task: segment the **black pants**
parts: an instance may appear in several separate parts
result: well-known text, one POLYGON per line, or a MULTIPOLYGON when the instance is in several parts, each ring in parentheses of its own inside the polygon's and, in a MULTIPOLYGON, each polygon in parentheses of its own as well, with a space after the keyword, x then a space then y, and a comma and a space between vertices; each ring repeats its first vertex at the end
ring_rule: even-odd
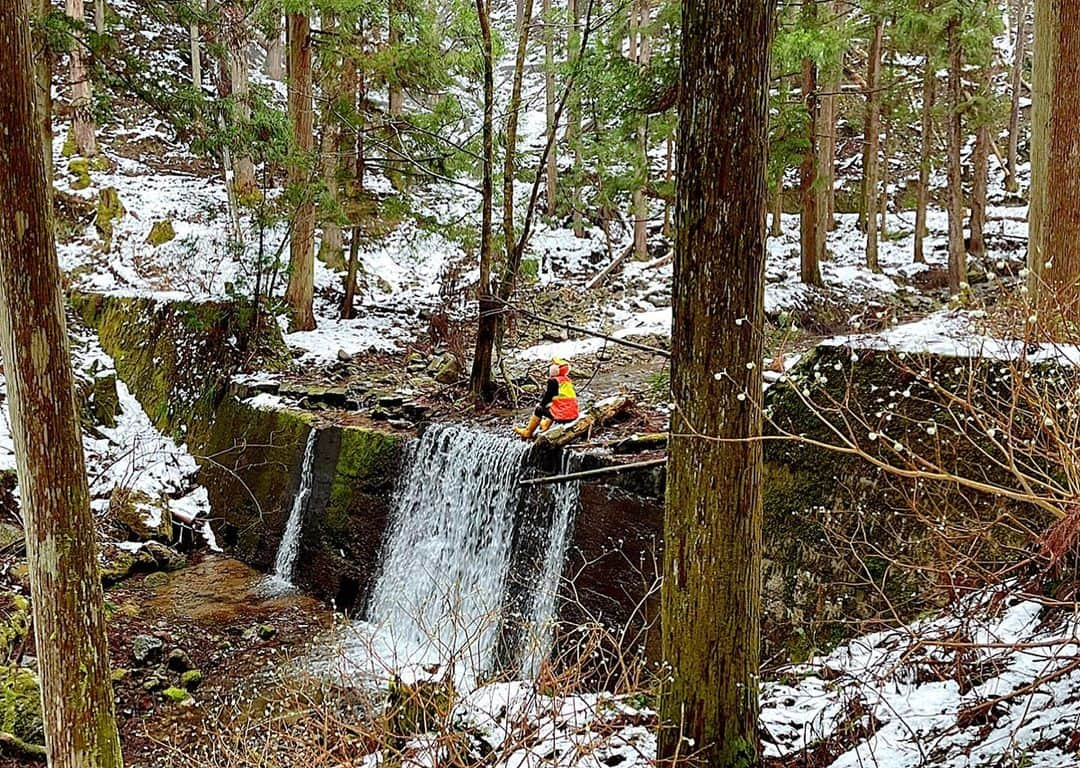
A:
POLYGON ((549 405, 539 404, 534 411, 534 416, 545 419, 550 419, 554 421, 554 417, 551 413, 549 405))

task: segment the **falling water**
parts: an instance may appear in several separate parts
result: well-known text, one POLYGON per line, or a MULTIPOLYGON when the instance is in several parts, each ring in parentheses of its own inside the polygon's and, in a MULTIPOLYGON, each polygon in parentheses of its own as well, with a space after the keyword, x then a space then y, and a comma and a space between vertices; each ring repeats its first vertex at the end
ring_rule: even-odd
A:
POLYGON ((306 512, 311 491, 313 475, 313 462, 318 430, 312 427, 308 436, 302 465, 299 484, 275 560, 274 568, 268 579, 268 585, 273 592, 287 591, 293 587, 292 580, 299 549, 303 519, 306 512))
POLYGON ((368 610, 367 645, 346 650, 347 656, 378 654, 377 666, 383 669, 425 668, 445 670, 461 684, 497 672, 530 674, 549 650, 557 584, 562 571, 568 529, 577 503, 576 486, 560 487, 550 503, 530 503, 518 482, 528 471, 529 444, 456 425, 431 426, 409 451, 385 545, 381 569, 368 610), (525 592, 516 602, 527 607, 525 617, 506 616, 510 594, 525 592), (540 550, 525 544, 524 528, 543 528, 540 550), (530 572, 531 584, 511 583, 514 573, 530 572))

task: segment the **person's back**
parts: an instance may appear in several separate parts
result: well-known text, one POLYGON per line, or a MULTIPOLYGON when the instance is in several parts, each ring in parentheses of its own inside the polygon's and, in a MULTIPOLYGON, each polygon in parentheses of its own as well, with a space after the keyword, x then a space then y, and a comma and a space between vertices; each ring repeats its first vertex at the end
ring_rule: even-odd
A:
POLYGON ((549 368, 549 377, 545 391, 527 426, 515 428, 515 432, 525 439, 532 439, 538 427, 541 431, 546 431, 555 422, 564 423, 571 422, 579 418, 579 406, 575 388, 569 376, 570 367, 568 362, 560 358, 554 358, 549 368))

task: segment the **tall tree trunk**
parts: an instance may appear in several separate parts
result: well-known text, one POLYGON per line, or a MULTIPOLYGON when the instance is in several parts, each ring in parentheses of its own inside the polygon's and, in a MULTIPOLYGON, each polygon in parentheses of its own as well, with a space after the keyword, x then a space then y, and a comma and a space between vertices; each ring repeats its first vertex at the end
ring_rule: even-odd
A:
POLYGON ((823 204, 819 213, 822 219, 822 228, 824 232, 835 230, 835 171, 837 132, 837 93, 840 87, 839 75, 830 76, 824 87, 827 92, 820 97, 819 121, 818 158, 819 172, 823 204))
POLYGON ((927 210, 933 146, 932 138, 933 126, 933 109, 935 94, 936 75, 931 55, 927 52, 923 74, 920 137, 920 152, 918 184, 916 194, 916 211, 914 241, 914 262, 925 263, 924 242, 928 233, 927 222, 927 210))
MULTIPOLYGON (((571 197, 572 217, 572 225, 575 236, 579 238, 585 237, 581 188, 582 159, 580 143, 582 122, 581 115, 581 101, 579 91, 574 88, 569 97, 568 109, 569 113, 565 137, 566 144, 570 147, 573 154, 572 191, 571 197)), ((567 49, 568 62, 577 62, 580 56, 581 38, 581 4, 584 0, 568 0, 569 27, 567 49)))
POLYGON ((497 307, 492 294, 493 221, 494 109, 494 65, 490 11, 488 0, 476 0, 476 8, 481 31, 483 75, 484 109, 482 145, 483 168, 482 191, 482 225, 480 243, 478 291, 479 305, 478 330, 470 381, 471 390, 474 395, 486 397, 492 393, 492 357, 497 327, 497 307))
POLYGON ((1026 26, 1027 6, 1026 0, 1015 0, 1015 29, 1013 66, 1011 76, 1011 102, 1008 135, 1008 144, 1006 170, 1006 188, 1011 194, 1018 192, 1019 186, 1016 176, 1020 115, 1020 98, 1027 32, 1026 26))
POLYGON ((985 257, 986 249, 984 233, 986 217, 989 156, 990 130, 989 125, 984 124, 977 128, 975 144, 972 157, 972 189, 969 222, 970 237, 968 249, 972 256, 980 258, 985 257))
POLYGON ((45 166, 48 191, 51 195, 54 176, 53 160, 52 95, 53 54, 43 25, 52 8, 49 0, 33 0, 33 9, 35 20, 33 41, 34 51, 34 68, 36 105, 45 166))
POLYGON ((958 294, 965 280, 966 264, 966 254, 963 233, 963 198, 961 176, 961 148, 962 136, 961 113, 963 96, 961 87, 962 55, 958 17, 954 17, 949 23, 947 29, 949 62, 948 159, 948 224, 949 246, 948 279, 949 290, 952 295, 958 294))
POLYGON ((268 33, 265 43, 266 51, 264 70, 267 77, 279 82, 285 79, 284 47, 282 43, 281 32, 281 17, 275 14, 272 21, 272 26, 268 33))
MULTIPOLYGON (((340 158, 342 151, 342 120, 341 113, 346 106, 342 103, 344 93, 355 96, 354 89, 345 91, 346 79, 339 56, 331 49, 321 57, 321 69, 322 93, 325 100, 320 145, 320 160, 325 193, 323 209, 320 213, 322 236, 319 252, 319 259, 334 269, 345 269, 343 237, 340 221, 340 158)), ((323 31, 329 35, 336 35, 337 25, 336 13, 324 9, 321 20, 323 31)))
POLYGON ((106 12, 107 10, 105 0, 94 0, 94 10, 95 32, 99 35, 105 34, 106 28, 106 12))
POLYGON ((1073 323, 1080 322, 1080 250, 1076 246, 1080 239, 1080 179, 1075 171, 1080 158, 1080 8, 1075 4, 1037 0, 1035 6, 1032 141, 1032 168, 1029 253, 1029 287, 1040 305, 1064 320, 1073 323))
MULTIPOLYGON (((95 157, 98 151, 96 141, 96 126, 92 115, 91 86, 89 75, 83 62, 84 44, 81 33, 77 33, 69 51, 72 124, 75 148, 78 154, 87 157, 95 157)), ((84 9, 83 0, 66 0, 66 10, 69 17, 78 25, 84 24, 84 9)))
POLYGON ((4 162, 0 180, 0 279, 0 343, 7 385, 10 425, 14 443, 32 601, 33 622, 48 762, 54 768, 122 768, 123 761, 115 716, 95 530, 85 470, 80 420, 76 406, 61 279, 54 242, 51 204, 36 103, 31 30, 31 4, 26 0, 0 2, 0 80, 5 86, 0 92, 0 156, 4 162))
POLYGON ((200 44, 200 26, 197 18, 193 17, 189 22, 189 52, 192 84, 196 89, 201 89, 202 83, 202 74, 200 44))
MULTIPOLYGON (((554 26, 551 10, 551 0, 542 0, 542 12, 544 28, 545 76, 545 105, 546 131, 549 136, 556 131, 555 117, 557 96, 556 92, 554 64, 554 26)), ((549 216, 555 216, 557 209, 557 180, 558 174, 556 146, 553 142, 547 158, 545 181, 545 210, 549 216)))
MULTIPOLYGON (((400 139, 400 119, 403 113, 403 90, 401 81, 396 71, 390 78, 388 84, 388 99, 389 135, 388 139, 389 155, 386 162, 387 176, 394 188, 400 191, 405 188, 405 181, 402 169, 404 164, 402 158, 403 145, 400 139)), ((403 0, 389 0, 387 43, 391 48, 395 48, 401 44, 401 24, 404 11, 403 0)))
POLYGON ((866 113, 864 137, 864 168, 863 199, 860 208, 865 223, 866 239, 865 257, 868 269, 875 272, 881 271, 878 264, 878 242, 877 219, 879 187, 878 171, 880 134, 880 115, 881 103, 880 80, 884 19, 878 17, 875 21, 868 60, 868 71, 866 85, 866 113))
POLYGON ((295 330, 312 330, 315 326, 313 307, 314 248, 314 204, 309 191, 309 170, 314 148, 312 90, 312 56, 309 17, 304 13, 291 13, 288 17, 289 46, 288 77, 288 111, 293 130, 294 155, 288 167, 288 186, 300 193, 301 199, 294 214, 290 245, 290 273, 285 299, 291 310, 290 329, 295 330))
POLYGON ((818 213, 821 199, 818 172, 817 134, 819 121, 819 103, 817 95, 816 66, 812 60, 808 58, 803 60, 801 88, 808 115, 808 131, 809 145, 802 158, 800 173, 801 210, 800 215, 800 277, 803 284, 822 285, 819 263, 824 249, 824 233, 821 227, 823 222, 818 213))
MULTIPOLYGON (((674 173, 673 163, 674 159, 674 146, 673 137, 669 135, 665 142, 665 182, 669 190, 673 187, 674 173)), ((666 238, 671 238, 672 234, 671 217, 672 207, 665 195, 662 234, 666 238)))
MULTIPOLYGON (((349 161, 354 170, 354 179, 349 195, 352 200, 357 201, 364 195, 365 158, 364 153, 364 101, 366 97, 365 79, 356 57, 351 55, 346 63, 346 83, 344 87, 353 95, 356 112, 355 131, 355 140, 349 143, 350 148, 349 161)), ((355 315, 354 305, 357 279, 359 271, 359 244, 361 229, 355 218, 350 234, 349 253, 341 313, 341 319, 352 319, 355 315)))
MULTIPOLYGON (((634 220, 633 243, 635 258, 645 261, 648 257, 648 204, 645 192, 649 182, 648 127, 648 115, 641 115, 637 133, 637 145, 638 159, 642 166, 642 176, 640 184, 633 189, 632 198, 633 216, 634 220)), ((649 66, 650 54, 649 26, 650 20, 649 0, 634 0, 634 14, 637 20, 637 33, 636 62, 640 70, 649 66)))
POLYGON ((782 224, 783 202, 783 180, 782 176, 777 181, 770 200, 771 204, 771 214, 770 237, 781 237, 783 233, 782 224))
MULTIPOLYGON (((220 5, 220 30, 225 48, 223 63, 225 67, 219 92, 232 97, 231 121, 234 127, 247 125, 251 118, 248 51, 251 39, 247 9, 239 2, 231 1, 220 5)), ((240 146, 233 150, 233 182, 238 198, 251 197, 258 189, 253 161, 246 147, 240 146)))
POLYGON ((687 0, 683 5, 677 201, 673 301, 671 388, 676 408, 672 418, 668 468, 661 628, 663 656, 671 675, 660 696, 660 714, 665 726, 658 735, 659 764, 672 765, 690 749, 696 764, 728 768, 759 765, 758 696, 760 641, 762 520, 761 376, 765 245, 764 218, 770 39, 774 28, 772 0, 687 0))
MULTIPOLYGON (((507 262, 512 261, 516 250, 516 241, 514 219, 514 186, 516 166, 518 123, 520 114, 522 86, 527 48, 533 13, 533 0, 524 0, 523 15, 518 26, 518 36, 510 98, 507 110, 507 118, 505 134, 505 150, 503 172, 503 228, 505 253, 507 262)), ((506 278, 513 280, 515 276, 507 274, 506 278)))

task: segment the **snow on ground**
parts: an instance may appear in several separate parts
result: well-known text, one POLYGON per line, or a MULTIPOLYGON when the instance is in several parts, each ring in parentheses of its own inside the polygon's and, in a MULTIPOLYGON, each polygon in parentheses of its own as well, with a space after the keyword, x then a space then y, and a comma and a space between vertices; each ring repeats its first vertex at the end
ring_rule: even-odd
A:
MULTIPOLYGON (((83 431, 83 443, 93 509, 98 513, 107 510, 112 489, 119 487, 146 493, 150 498, 165 500, 170 510, 187 519, 208 520, 210 507, 206 489, 194 481, 198 466, 188 450, 160 433, 124 383, 117 378, 116 384, 119 406, 114 426, 99 426, 83 431)), ((73 364, 77 377, 88 379, 115 374, 112 359, 101 349, 94 334, 81 335, 75 332, 73 347, 73 364)), ((15 469, 15 455, 9 415, 6 383, 0 377, 0 470, 15 469)), ((146 515, 157 514, 157 508, 147 508, 146 515)), ((212 544, 212 534, 208 529, 203 532, 212 544)))
POLYGON ((996 766, 1051 768, 1080 765, 1076 747, 1080 724, 1080 665, 1077 653, 1080 625, 1074 616, 1059 613, 1045 626, 1046 612, 1039 602, 1006 598, 1004 607, 994 607, 1001 594, 989 593, 955 606, 953 614, 853 640, 815 663, 785 667, 762 690, 762 720, 766 733, 766 756, 801 754, 829 741, 834 768, 876 765, 903 768, 932 765, 938 768, 972 768, 996 766))

